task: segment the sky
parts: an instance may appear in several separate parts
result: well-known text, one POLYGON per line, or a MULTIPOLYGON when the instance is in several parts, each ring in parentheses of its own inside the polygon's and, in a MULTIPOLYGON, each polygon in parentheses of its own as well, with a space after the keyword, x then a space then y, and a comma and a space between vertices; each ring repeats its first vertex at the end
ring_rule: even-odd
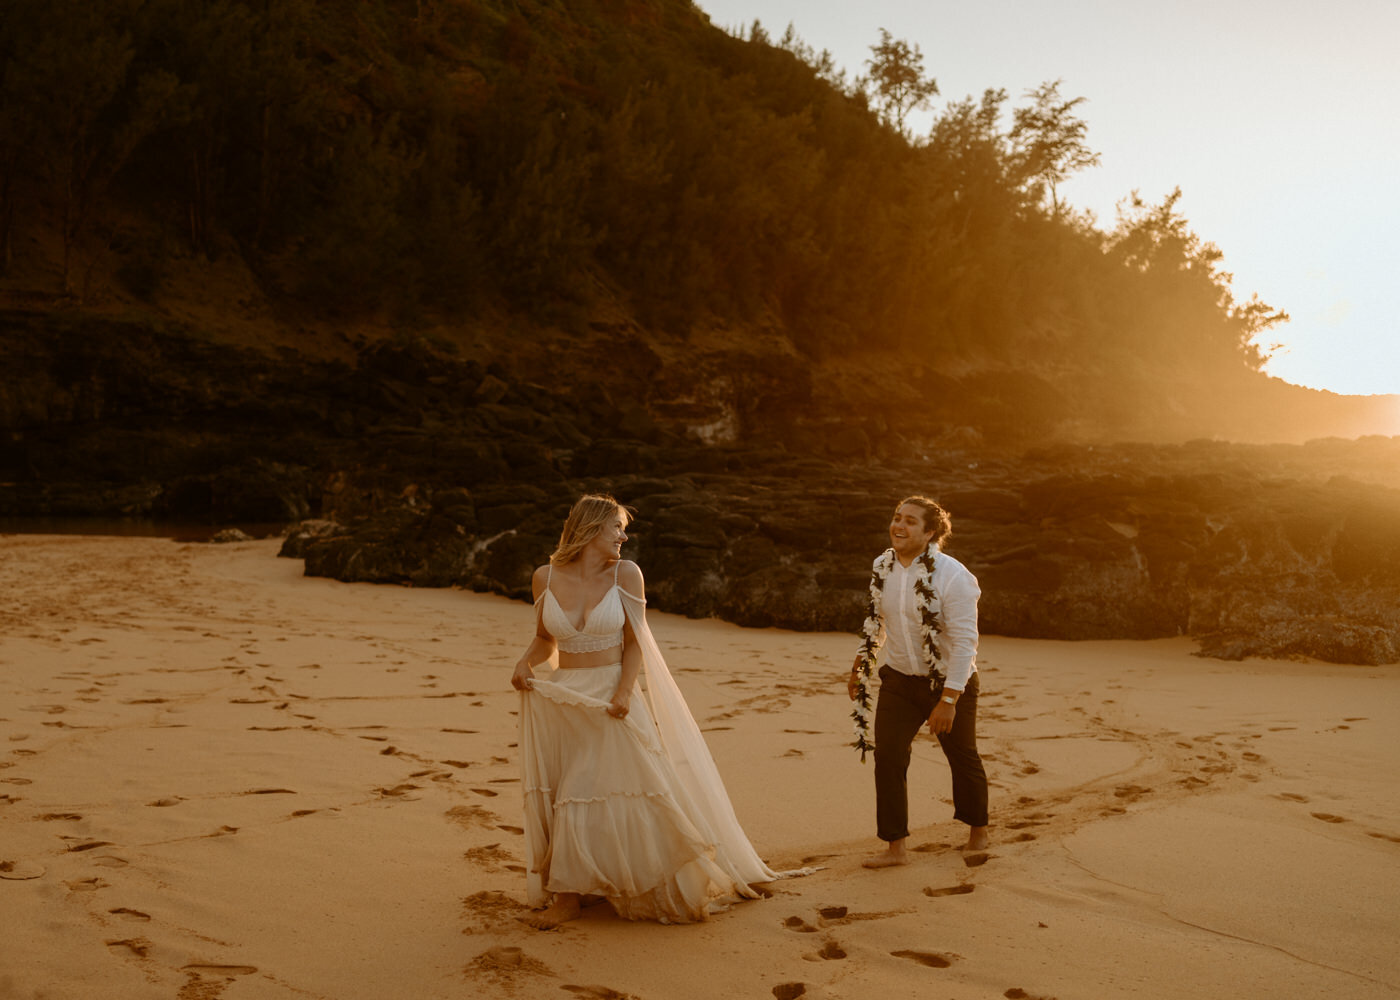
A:
POLYGON ((1221 249, 1237 302, 1256 295, 1291 318, 1261 335, 1261 348, 1280 343, 1265 371, 1293 383, 1345 394, 1400 393, 1400 61, 1392 53, 1400 32, 1400 0, 1170 0, 1058 0, 695 0, 716 26, 745 33, 756 18, 776 41, 790 23, 807 46, 829 51, 850 80, 863 73, 881 28, 921 49, 925 74, 936 79, 940 92, 920 131, 945 104, 1000 87, 1009 93, 1008 108, 1024 105, 1027 90, 1058 79, 1063 98, 1086 97, 1076 110, 1088 125, 1088 144, 1102 159, 1062 187, 1064 198, 1111 230, 1118 203, 1136 191, 1148 204, 1158 204, 1178 186, 1183 192, 1177 208, 1197 236, 1221 249))

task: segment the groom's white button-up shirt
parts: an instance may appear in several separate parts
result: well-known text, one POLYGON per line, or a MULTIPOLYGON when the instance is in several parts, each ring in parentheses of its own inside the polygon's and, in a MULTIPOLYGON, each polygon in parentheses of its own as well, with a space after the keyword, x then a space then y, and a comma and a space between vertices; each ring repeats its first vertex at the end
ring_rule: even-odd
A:
MULTIPOLYGON (((976 669, 975 659, 978 643, 977 610, 980 588, 974 575, 955 559, 939 552, 930 583, 939 600, 939 618, 943 629, 936 640, 940 655, 939 664, 946 678, 946 687, 961 692, 976 669)), ((897 557, 883 587, 882 613, 885 638, 879 660, 880 664, 911 676, 927 676, 929 671, 920 646, 922 618, 914 585, 916 573, 915 565, 905 568, 897 557)))

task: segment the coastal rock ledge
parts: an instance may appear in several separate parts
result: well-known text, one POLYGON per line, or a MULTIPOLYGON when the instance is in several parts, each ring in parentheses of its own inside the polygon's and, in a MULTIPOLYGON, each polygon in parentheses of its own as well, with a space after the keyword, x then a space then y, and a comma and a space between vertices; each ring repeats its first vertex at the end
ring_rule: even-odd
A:
POLYGON ((1311 657, 1330 662, 1373 665, 1400 662, 1400 488, 1336 471, 1347 468, 1400 468, 1400 439, 1375 438, 1294 446, 1252 446, 1197 442, 1179 446, 1055 447, 1000 461, 969 461, 962 454, 934 455, 915 464, 859 467, 806 458, 730 450, 705 474, 659 465, 657 473, 435 488, 416 484, 393 493, 340 480, 323 520, 301 523, 288 534, 281 554, 304 559, 307 575, 417 586, 456 586, 528 600, 530 572, 548 556, 571 500, 583 491, 608 491, 637 510, 625 554, 644 566, 651 607, 694 617, 715 616, 744 626, 857 631, 863 614, 870 559, 887 544, 883 530, 892 502, 913 488, 935 495, 954 515, 954 532, 946 551, 969 566, 982 583, 981 628, 990 634, 1067 640, 1193 636, 1203 655, 1225 659, 1311 657))

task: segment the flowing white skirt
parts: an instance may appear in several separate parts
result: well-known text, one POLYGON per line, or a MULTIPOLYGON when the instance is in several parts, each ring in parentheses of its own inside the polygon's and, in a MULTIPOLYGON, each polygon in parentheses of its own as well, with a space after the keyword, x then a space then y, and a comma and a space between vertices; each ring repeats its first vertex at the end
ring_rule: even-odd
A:
POLYGON ((520 718, 529 899, 532 906, 544 905, 552 893, 568 892, 605 897, 622 918, 675 922, 704 920, 717 900, 757 894, 717 865, 715 835, 687 795, 659 741, 645 698, 635 691, 626 718, 616 720, 605 712, 620 677, 621 663, 603 667, 557 669, 534 680, 533 690, 522 692, 520 718))

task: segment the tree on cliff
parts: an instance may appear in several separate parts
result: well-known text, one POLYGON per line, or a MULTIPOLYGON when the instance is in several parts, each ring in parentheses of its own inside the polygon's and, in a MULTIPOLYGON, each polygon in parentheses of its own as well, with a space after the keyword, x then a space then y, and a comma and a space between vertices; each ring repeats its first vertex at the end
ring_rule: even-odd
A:
POLYGON ((1058 185, 1080 170, 1100 164, 1100 156, 1089 148, 1086 141, 1088 124, 1072 112, 1087 98, 1064 99, 1059 95, 1060 80, 1044 83, 1026 93, 1032 105, 1014 110, 1010 139, 1017 168, 1042 195, 1048 194, 1052 216, 1058 218, 1061 211, 1057 190, 1058 185))
POLYGON ((910 112, 928 106, 931 98, 939 93, 935 78, 923 76, 923 55, 918 46, 893 38, 888 30, 880 28, 880 42, 871 46, 872 58, 865 62, 870 75, 857 83, 870 95, 881 118, 901 134, 906 134, 906 119, 910 112))
POLYGON ((1229 372, 1240 366, 1258 370, 1267 358, 1256 339, 1272 327, 1289 319, 1286 313, 1262 303, 1256 295, 1244 304, 1237 303, 1230 286, 1232 276, 1222 268, 1223 255, 1218 247, 1197 237, 1177 208, 1182 192, 1177 187, 1157 205, 1147 203, 1135 192, 1119 205, 1117 225, 1106 243, 1109 256, 1131 275, 1139 296, 1159 305, 1153 314, 1124 315, 1125 330, 1136 349, 1179 368, 1188 367, 1206 371, 1229 372))

